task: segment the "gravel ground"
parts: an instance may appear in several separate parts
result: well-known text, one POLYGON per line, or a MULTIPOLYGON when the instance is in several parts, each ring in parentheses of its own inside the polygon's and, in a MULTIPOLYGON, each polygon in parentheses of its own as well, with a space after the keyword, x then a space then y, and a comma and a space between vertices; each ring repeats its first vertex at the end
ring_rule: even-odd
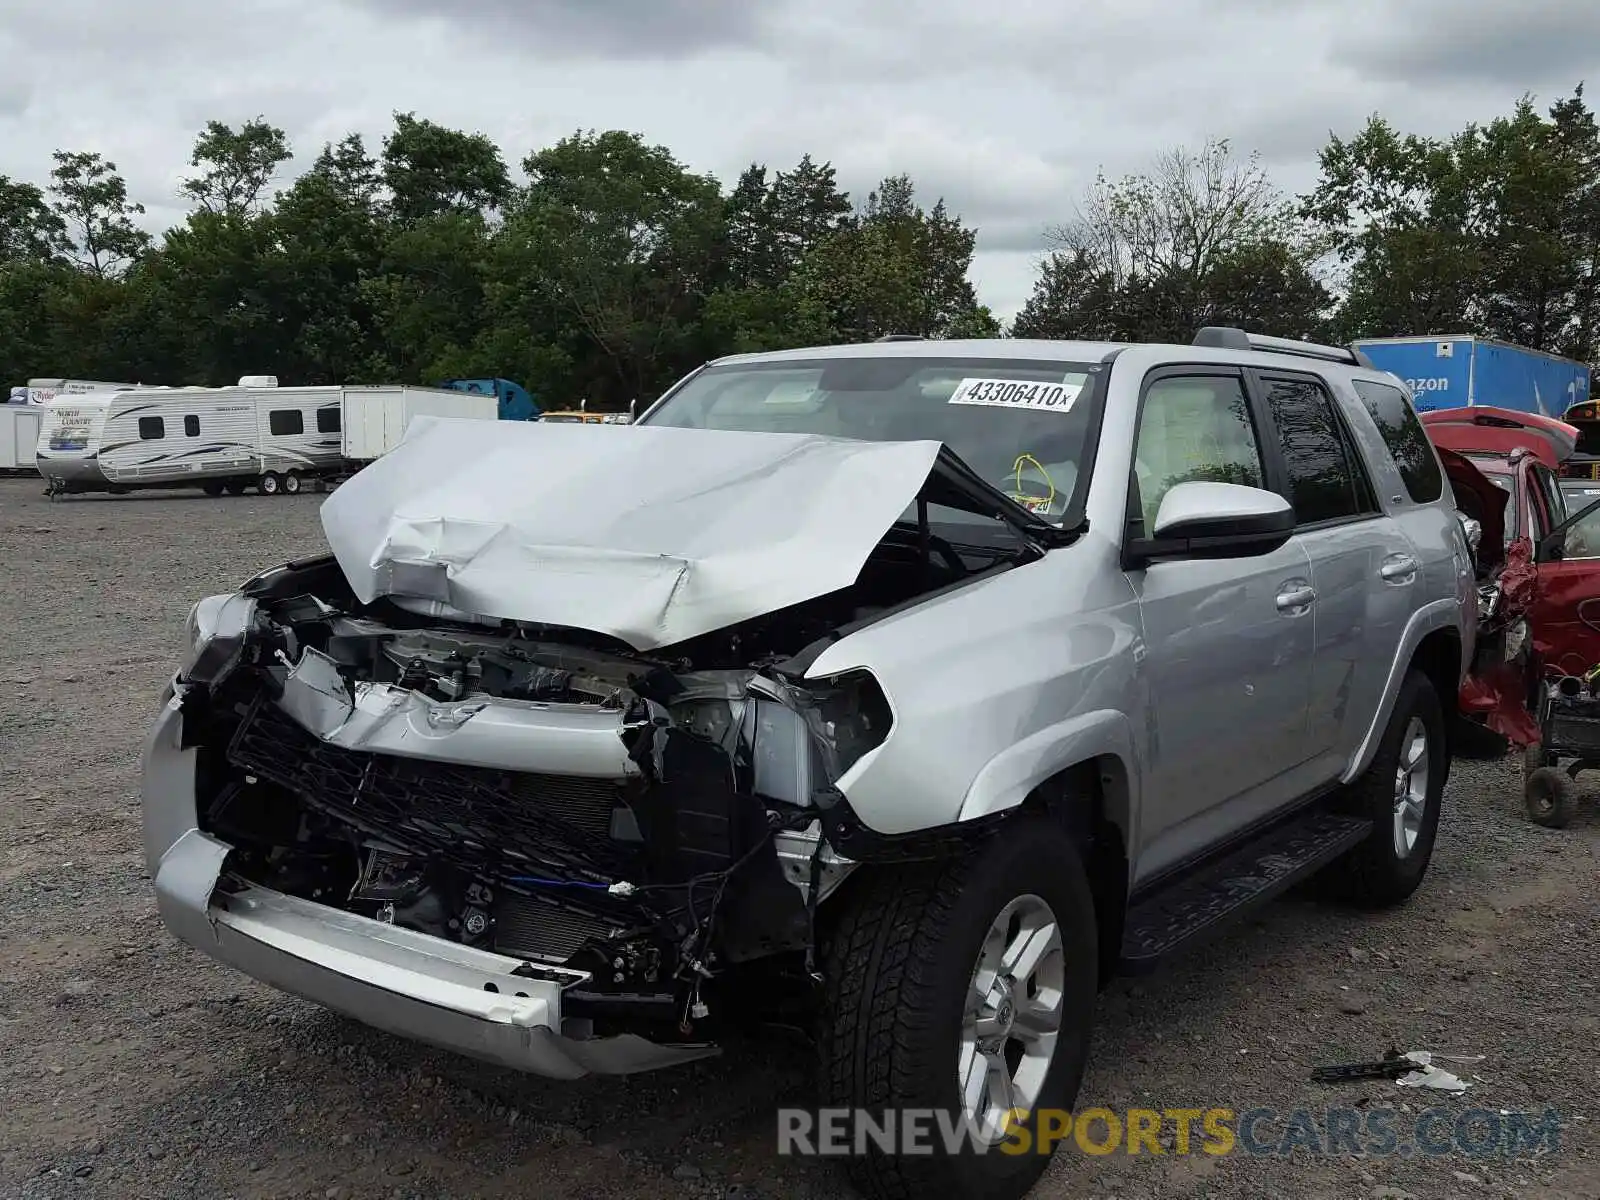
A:
MULTIPOLYGON (((0 796, 9 818, 0 853, 0 1193, 28 1197, 539 1197, 709 1196, 832 1197, 848 1195, 835 1167, 776 1156, 774 1107, 806 1103, 807 1048, 794 1038, 738 1047, 713 1062, 627 1080, 542 1081, 413 1046, 253 983, 177 943, 158 924, 139 854, 136 756, 192 601, 321 544, 316 498, 82 497, 47 503, 37 479, 0 480, 0 796)), ((1400 912, 1358 915, 1294 898, 1145 982, 1115 984, 1105 993, 1083 1103, 1119 1108, 1384 1106, 1562 1110, 1560 1151, 1530 1158, 1420 1157, 1060 1155, 1037 1196, 1394 1197, 1600 1197, 1594 1124, 1600 1115, 1600 1034, 1595 1015, 1596 850, 1600 824, 1588 811, 1566 832, 1541 831, 1520 814, 1520 776, 1511 761, 1457 763, 1432 871, 1422 891, 1400 912), (1484 1055, 1465 1098, 1423 1093, 1378 1081, 1327 1087, 1306 1081, 1313 1065, 1377 1057, 1388 1047, 1484 1055)))

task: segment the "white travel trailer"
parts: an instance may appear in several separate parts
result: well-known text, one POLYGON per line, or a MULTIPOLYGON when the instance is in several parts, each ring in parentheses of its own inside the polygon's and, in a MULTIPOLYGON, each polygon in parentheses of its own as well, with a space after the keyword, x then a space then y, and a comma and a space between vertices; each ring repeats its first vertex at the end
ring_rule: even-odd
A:
POLYGON ((361 413, 374 395, 395 396, 409 410, 410 393, 425 393, 426 407, 465 407, 465 393, 426 388, 343 386, 278 387, 274 376, 246 376, 235 387, 139 389, 61 397, 47 404, 37 450, 38 468, 51 494, 103 491, 115 494, 142 488, 199 487, 209 495, 238 494, 253 486, 263 495, 293 494, 322 479, 342 475, 349 469, 344 434, 348 412, 361 413))
POLYGON ((149 385, 58 378, 54 379, 29 379, 25 390, 26 402, 32 405, 43 406, 60 397, 101 393, 155 386, 149 385))

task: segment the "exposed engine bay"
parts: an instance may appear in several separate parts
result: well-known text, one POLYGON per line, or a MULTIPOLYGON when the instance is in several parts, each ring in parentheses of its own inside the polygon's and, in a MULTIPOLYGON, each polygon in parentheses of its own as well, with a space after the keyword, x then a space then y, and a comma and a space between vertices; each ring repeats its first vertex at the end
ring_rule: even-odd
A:
POLYGON ((866 673, 803 681, 804 664, 843 630, 1032 558, 1032 547, 954 547, 923 526, 891 529, 850 588, 646 655, 601 634, 517 622, 439 621, 384 599, 361 605, 332 557, 294 564, 266 573, 232 597, 213 597, 184 678, 184 741, 199 750, 200 827, 236 848, 228 863, 234 879, 525 961, 520 973, 562 983, 567 1016, 593 1022, 594 1034, 623 1029, 668 1041, 685 1038, 717 1007, 719 989, 741 971, 791 971, 802 984, 810 973, 817 905, 852 866, 829 846, 819 816, 839 799, 834 782, 889 734, 893 713, 877 683, 866 673))

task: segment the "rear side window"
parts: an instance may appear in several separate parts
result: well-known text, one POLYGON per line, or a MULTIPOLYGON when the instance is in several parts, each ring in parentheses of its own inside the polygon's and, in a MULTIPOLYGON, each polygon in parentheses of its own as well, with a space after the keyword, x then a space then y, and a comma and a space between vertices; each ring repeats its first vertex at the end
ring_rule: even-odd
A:
POLYGON ((164 438, 164 418, 157 416, 138 418, 138 432, 141 440, 155 440, 164 438))
POLYGON ((1355 380, 1354 386, 1396 463, 1410 498, 1416 503, 1431 503, 1442 495, 1442 477, 1436 454, 1410 402, 1399 388, 1366 380, 1355 380))
POLYGON ((316 428, 319 433, 336 433, 341 431, 341 414, 338 408, 319 408, 316 413, 316 428))
POLYGON ((197 415, 184 415, 183 422, 185 435, 188 437, 198 437, 200 434, 200 423, 197 415))
POLYGON ((1265 377, 1261 381, 1278 435, 1291 484, 1291 499, 1299 525, 1307 525, 1352 518, 1371 510, 1364 478, 1348 444, 1328 393, 1312 380, 1265 377))
POLYGON ((269 430, 273 436, 290 436, 302 434, 304 430, 303 414, 298 410, 271 410, 269 414, 269 430))

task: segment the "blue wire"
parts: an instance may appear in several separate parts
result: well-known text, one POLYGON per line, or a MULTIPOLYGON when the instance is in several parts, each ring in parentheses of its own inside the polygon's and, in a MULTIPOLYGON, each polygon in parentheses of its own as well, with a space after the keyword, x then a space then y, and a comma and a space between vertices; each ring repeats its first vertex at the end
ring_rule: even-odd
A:
POLYGON ((556 887, 572 887, 596 890, 608 890, 609 884, 583 881, 572 881, 554 880, 528 876, 510 877, 508 882, 520 884, 538 885, 556 887))

